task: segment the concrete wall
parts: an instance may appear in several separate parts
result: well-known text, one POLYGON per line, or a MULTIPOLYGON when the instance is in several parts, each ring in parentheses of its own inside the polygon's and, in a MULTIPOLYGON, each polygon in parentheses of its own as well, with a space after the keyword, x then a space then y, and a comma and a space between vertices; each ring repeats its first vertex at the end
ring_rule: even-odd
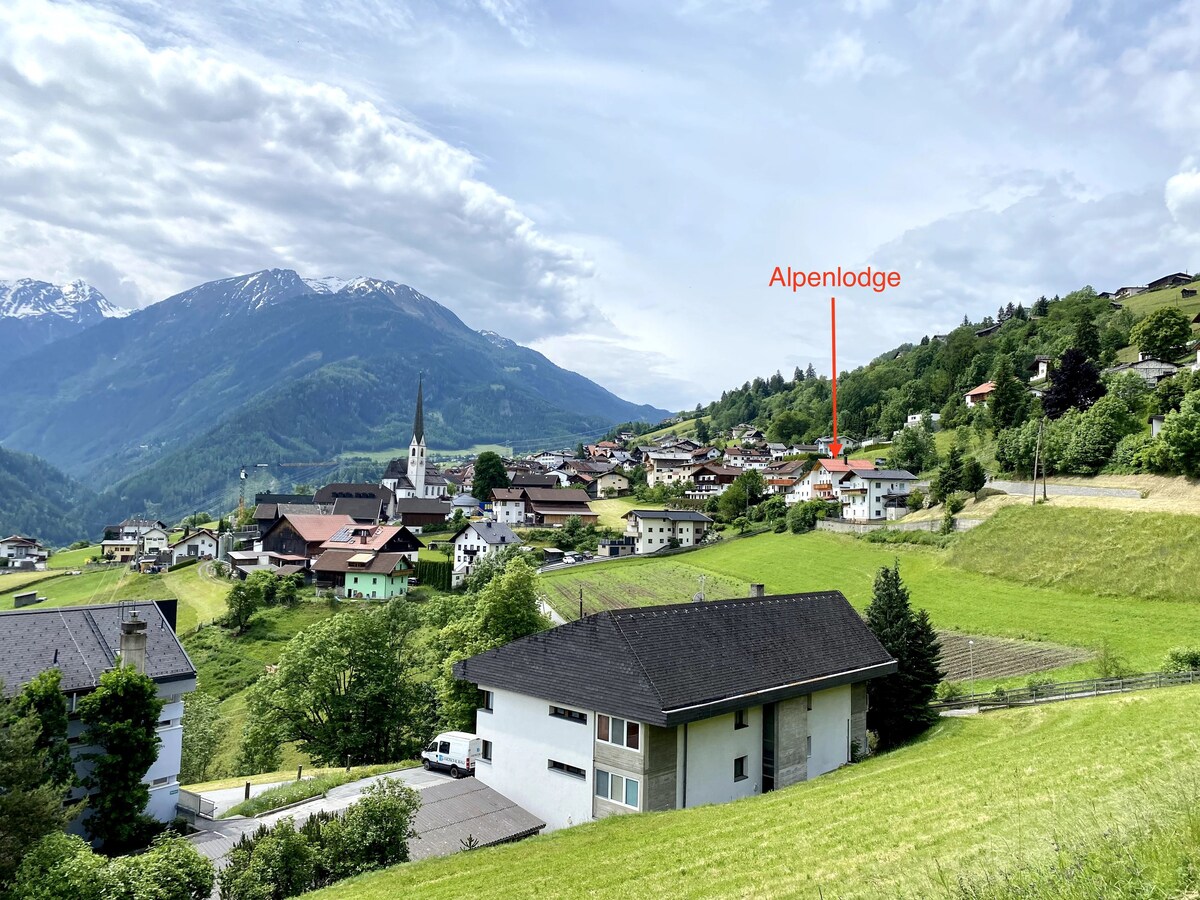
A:
POLYGON ((866 722, 868 705, 867 686, 864 682, 851 685, 851 742, 857 742, 860 757, 865 756, 869 750, 867 738, 867 727, 866 722))
POLYGON ((550 702, 502 690, 494 690, 493 712, 478 711, 476 732, 480 738, 492 742, 492 763, 480 761, 476 768, 476 777, 547 823, 548 831, 592 820, 593 770, 592 762, 595 713, 591 710, 578 710, 587 714, 586 724, 549 716, 550 702), (547 768, 550 758, 582 769, 586 777, 578 778, 547 768))
MULTIPOLYGON (((864 522, 859 523, 822 519, 817 522, 816 529, 833 532, 862 534, 884 528, 900 531, 926 531, 939 532, 942 519, 911 522, 898 521, 864 522)), ((954 516, 955 530, 960 532, 969 530, 983 523, 983 519, 965 518, 954 516)))
POLYGON ((720 803, 758 794, 761 789, 762 714, 761 706, 748 709, 748 727, 734 730, 734 714, 716 716, 687 725, 686 806, 691 807, 712 803, 720 803), (741 756, 747 756, 746 779, 734 781, 734 759, 741 756))
POLYGON ((677 808, 678 756, 678 745, 677 728, 662 728, 654 726, 643 726, 644 733, 645 757, 643 768, 644 781, 641 807, 646 810, 667 810, 677 808))
POLYGON ((808 759, 807 777, 812 778, 835 769, 849 761, 849 740, 851 713, 851 689, 849 685, 818 692, 812 695, 812 709, 807 713, 809 732, 812 738, 812 752, 808 759))
POLYGON ((776 741, 776 787, 781 788, 804 781, 808 776, 806 746, 808 733, 807 695, 779 702, 777 706, 776 741))

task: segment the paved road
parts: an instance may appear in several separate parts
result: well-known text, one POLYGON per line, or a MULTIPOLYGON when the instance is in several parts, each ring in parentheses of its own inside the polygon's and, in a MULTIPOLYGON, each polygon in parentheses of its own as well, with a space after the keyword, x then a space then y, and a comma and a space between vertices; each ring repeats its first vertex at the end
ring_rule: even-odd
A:
MULTIPOLYGON (((1085 496, 1110 497, 1128 499, 1142 499, 1141 490, 1125 488, 1098 487, 1047 483, 1046 492, 1048 496, 1085 496)), ((993 480, 986 485, 1013 495, 1033 496, 1034 482, 1027 481, 993 480)), ((1041 488, 1039 483, 1037 496, 1041 497, 1041 488)))
MULTIPOLYGON (((197 827, 205 830, 190 837, 197 850, 212 861, 218 869, 222 868, 226 856, 244 833, 255 831, 262 823, 269 826, 290 815, 298 823, 319 810, 340 812, 355 802, 365 787, 383 778, 392 778, 402 781, 418 791, 434 785, 451 781, 450 776, 437 772, 424 770, 419 767, 362 779, 331 789, 325 797, 317 797, 289 809, 255 818, 237 817, 228 819, 198 820, 197 827)), ((208 799, 223 797, 229 791, 212 791, 202 795, 208 799)), ((252 786, 252 794, 262 792, 268 785, 252 786)), ((238 803, 244 794, 244 788, 234 790, 239 792, 238 803)))

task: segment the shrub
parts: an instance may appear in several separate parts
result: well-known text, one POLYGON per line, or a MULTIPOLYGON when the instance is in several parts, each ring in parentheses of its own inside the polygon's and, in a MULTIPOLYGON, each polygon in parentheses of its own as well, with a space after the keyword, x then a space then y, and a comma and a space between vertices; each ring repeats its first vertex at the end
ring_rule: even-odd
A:
POLYGON ((943 702, 950 702, 964 697, 967 693, 966 689, 961 682, 947 681, 942 681, 938 686, 936 694, 937 699, 943 702))
POLYGON ((962 511, 965 507, 966 500, 965 496, 958 494, 950 495, 946 500, 946 506, 951 515, 956 515, 962 511))
POLYGON ((943 547, 947 545, 948 541, 946 536, 923 530, 904 530, 884 528, 862 534, 861 539, 871 543, 894 544, 899 543, 943 547))
POLYGON ((913 489, 909 494, 906 501, 907 507, 910 511, 916 511, 924 508, 926 497, 925 493, 919 489, 913 489))
POLYGON ((949 504, 947 502, 943 515, 941 526, 939 532, 942 535, 949 535, 953 533, 955 529, 954 525, 953 512, 949 504))
POLYGON ((1098 677, 1103 679, 1114 678, 1123 678, 1133 673, 1124 657, 1106 641, 1101 646, 1095 661, 1095 665, 1098 677))
POLYGON ((445 591, 450 589, 453 566, 450 560, 441 560, 437 561, 418 559, 416 570, 416 575, 421 584, 445 591))
POLYGON ((167 567, 167 571, 175 571, 195 565, 199 562, 199 557, 188 557, 177 563, 172 564, 167 567))
POLYGON ((823 501, 814 499, 795 504, 787 513, 786 522, 789 529, 796 534, 807 532, 815 528, 817 521, 825 517, 827 513, 827 504, 823 501))
POLYGON ((1166 656, 1162 668, 1164 672, 1183 672, 1200 670, 1200 647, 1181 647, 1170 650, 1166 656))
POLYGON ((974 499, 979 502, 989 497, 996 496, 1001 496, 1006 494, 1006 492, 995 488, 985 487, 974 493, 974 499))

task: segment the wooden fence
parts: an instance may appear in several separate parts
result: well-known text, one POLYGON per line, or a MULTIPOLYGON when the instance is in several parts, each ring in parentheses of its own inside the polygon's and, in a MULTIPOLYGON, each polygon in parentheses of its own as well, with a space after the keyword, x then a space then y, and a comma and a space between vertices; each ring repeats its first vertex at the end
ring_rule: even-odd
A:
POLYGON ((1193 671, 1145 673, 1122 677, 1102 678, 1068 682, 1056 682, 1011 689, 997 689, 989 693, 964 695, 930 704, 934 709, 947 710, 977 707, 981 710, 1018 706, 1158 688, 1200 683, 1200 670, 1193 671))

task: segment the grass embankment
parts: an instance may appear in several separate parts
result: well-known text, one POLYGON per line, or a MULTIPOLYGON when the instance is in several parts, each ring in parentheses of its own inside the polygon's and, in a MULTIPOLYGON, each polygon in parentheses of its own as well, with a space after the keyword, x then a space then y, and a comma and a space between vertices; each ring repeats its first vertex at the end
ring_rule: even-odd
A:
MULTIPOLYGON (((1200 632, 1200 602, 1135 595, 1100 595, 1084 590, 1081 580, 1070 585, 1043 586, 978 572, 953 563, 952 552, 905 545, 876 545, 848 536, 818 532, 805 535, 773 534, 726 542, 679 557, 595 564, 543 575, 543 589, 559 613, 572 619, 577 615, 579 587, 584 587, 584 611, 687 600, 695 590, 701 573, 710 576, 705 592, 714 600, 730 582, 737 587, 732 596, 745 596, 750 582, 763 582, 769 594, 838 589, 861 611, 870 602, 874 573, 897 558, 915 606, 927 608, 937 628, 965 633, 1050 642, 1094 650, 1107 643, 1137 671, 1156 670, 1168 649, 1193 640, 1200 632)), ((1026 554, 1054 547, 1061 511, 1039 506, 1037 518, 1026 522, 994 564, 999 570, 1006 559, 1018 578, 1026 554)), ((1163 598, 1186 597, 1195 587, 1176 566, 1163 565, 1163 598)), ((1078 663, 1054 672, 1057 679, 1093 677, 1091 664, 1078 663)), ((1177 555, 1182 551, 1167 538, 1162 545, 1135 544, 1159 560, 1157 545, 1177 555)), ((986 523, 967 536, 981 542, 989 540, 986 523)), ((1109 570, 1102 557, 1093 557, 1098 570, 1109 570)))
POLYGON ((368 777, 396 772, 419 765, 415 760, 394 764, 384 764, 354 768, 350 770, 326 770, 322 773, 267 790, 233 807, 221 815, 221 819, 239 816, 250 817, 309 799, 324 796, 333 788, 368 777))
MULTIPOLYGON (((15 593, 22 593, 28 590, 35 589, 29 586, 54 578, 62 576, 63 572, 47 571, 37 571, 0 569, 0 596, 15 593)), ((12 605, 10 596, 8 607, 12 605)), ((0 600, 1 605, 4 600, 0 600)))
POLYGON ((941 722, 927 737, 910 746, 784 790, 734 803, 675 812, 617 816, 515 844, 406 865, 345 882, 311 895, 317 900, 381 900, 395 896, 442 898, 471 896, 566 897, 605 895, 694 897, 781 896, 856 898, 953 896, 956 874, 1022 869, 1051 860, 1057 842, 1094 837, 1140 812, 1167 808, 1182 779, 1196 776, 1200 753, 1193 725, 1200 688, 1187 687, 1051 705, 941 722))
POLYGON ((618 498, 594 500, 588 503, 592 511, 599 514, 598 526, 613 528, 623 531, 627 525, 627 521, 622 517, 633 509, 661 509, 665 507, 660 503, 644 503, 631 496, 618 498))
POLYGON ((97 544, 80 549, 63 551, 53 554, 49 559, 47 565, 49 569, 81 569, 93 557, 101 555, 102 547, 97 544))
POLYGON ((1029 506, 1002 509, 985 525, 959 536, 948 552, 949 563, 978 573, 1040 586, 1059 587, 1104 596, 1200 602, 1200 517, 1075 509, 1051 509, 1029 506))

